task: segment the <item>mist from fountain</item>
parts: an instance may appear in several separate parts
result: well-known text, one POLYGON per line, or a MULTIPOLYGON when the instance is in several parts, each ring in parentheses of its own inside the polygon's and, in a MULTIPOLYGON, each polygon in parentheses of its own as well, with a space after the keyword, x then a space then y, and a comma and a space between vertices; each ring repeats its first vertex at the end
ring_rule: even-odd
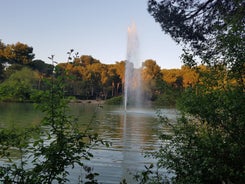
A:
POLYGON ((135 107, 140 108, 142 104, 142 100, 141 77, 141 65, 139 57, 139 43, 138 36, 135 23, 133 23, 128 27, 127 34, 127 57, 125 65, 125 73, 124 94, 124 110, 127 111, 128 105, 131 106, 135 107))

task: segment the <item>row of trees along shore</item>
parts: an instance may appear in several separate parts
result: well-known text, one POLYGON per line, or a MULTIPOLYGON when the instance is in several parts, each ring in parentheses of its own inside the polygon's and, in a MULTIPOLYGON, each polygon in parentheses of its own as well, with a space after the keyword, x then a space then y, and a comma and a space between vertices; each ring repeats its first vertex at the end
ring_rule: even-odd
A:
MULTIPOLYGON (((46 79, 50 79, 53 74, 56 77, 63 75, 70 76, 66 79, 65 86, 66 95, 76 97, 76 99, 88 100, 100 99, 105 100, 114 97, 121 96, 123 92, 124 80, 125 61, 118 61, 113 64, 104 64, 91 56, 85 55, 80 56, 71 50, 67 54, 68 61, 60 62, 55 66, 41 60, 35 60, 34 57, 33 48, 24 43, 8 44, 0 43, 0 101, 29 101, 34 91, 39 90, 44 90, 46 87, 43 81, 46 79)), ((176 97, 185 89, 196 84, 199 75, 197 71, 187 66, 184 66, 180 69, 161 69, 157 62, 151 59, 149 59, 143 62, 142 79, 143 85, 143 89, 146 93, 146 99, 167 105, 174 105, 176 97)), ((203 66, 199 67, 204 71, 208 71, 207 67, 203 66)))
MULTIPOLYGON (((245 92, 245 15, 245 0, 239 0, 161 0, 148 0, 148 11, 159 24, 164 32, 168 34, 178 43, 183 44, 184 52, 182 59, 185 65, 180 69, 161 69, 154 60, 144 61, 142 74, 148 90, 148 99, 164 102, 165 98, 169 101, 175 95, 179 96, 178 105, 181 115, 176 122, 172 123, 165 117, 160 114, 159 119, 163 124, 164 130, 169 129, 168 133, 161 132, 160 138, 162 145, 150 155, 157 160, 157 165, 151 164, 145 167, 145 171, 136 175, 137 182, 143 184, 153 183, 194 184, 243 184, 245 180, 245 92), (198 66, 196 58, 203 64, 198 66), (167 173, 158 172, 167 169, 167 173)), ((43 144, 43 140, 34 141, 34 158, 45 157, 44 162, 36 163, 34 170, 26 170, 22 167, 0 168, 0 175, 7 184, 17 180, 21 181, 11 183, 50 183, 54 181, 65 183, 68 174, 65 169, 68 165, 74 166, 75 162, 83 166, 80 157, 75 157, 81 153, 87 159, 93 156, 85 150, 91 145, 86 145, 83 138, 92 138, 92 142, 102 141, 95 136, 80 133, 77 129, 67 128, 73 125, 64 113, 63 91, 68 95, 83 99, 110 98, 122 94, 123 89, 124 61, 109 65, 106 65, 90 56, 79 56, 71 50, 68 54, 68 61, 54 66, 34 59, 33 49, 25 44, 6 45, 0 41, 0 74, 1 78, 0 91, 0 100, 15 100, 22 101, 29 100, 34 91, 45 91, 46 88, 50 90, 42 95, 44 105, 40 108, 49 115, 43 121, 50 126, 52 131, 47 131, 49 142, 53 136, 58 137, 49 145, 43 144), (56 81, 51 87, 46 82, 52 79, 56 81), (56 164, 60 164, 57 170, 56 164)), ((28 151, 33 148, 23 150, 23 145, 29 146, 21 142, 26 137, 26 133, 19 135, 12 131, 7 132, 3 130, 0 135, 1 156, 8 156, 6 150, 15 146, 21 151, 28 151)), ((93 179, 98 173, 88 173, 89 183, 98 183, 93 179)))

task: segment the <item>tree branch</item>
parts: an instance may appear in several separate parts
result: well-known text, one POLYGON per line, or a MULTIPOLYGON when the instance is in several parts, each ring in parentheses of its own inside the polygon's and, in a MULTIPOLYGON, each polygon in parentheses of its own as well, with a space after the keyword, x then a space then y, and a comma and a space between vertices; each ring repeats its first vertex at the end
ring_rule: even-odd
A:
POLYGON ((209 0, 205 3, 198 9, 197 10, 196 12, 185 19, 186 20, 192 19, 194 17, 201 11, 207 7, 208 5, 209 4, 213 2, 215 0, 209 0))

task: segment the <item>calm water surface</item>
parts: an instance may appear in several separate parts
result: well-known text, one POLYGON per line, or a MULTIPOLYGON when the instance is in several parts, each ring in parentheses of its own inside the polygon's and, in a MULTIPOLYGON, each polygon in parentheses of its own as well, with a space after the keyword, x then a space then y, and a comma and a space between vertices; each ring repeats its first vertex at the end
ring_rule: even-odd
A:
MULTIPOLYGON (((98 133, 103 140, 112 142, 112 146, 108 148, 104 146, 98 146, 91 152, 94 154, 94 158, 89 163, 94 169, 94 171, 100 174, 97 178, 100 183, 119 183, 125 178, 128 183, 134 183, 131 174, 144 168, 144 165, 155 161, 149 158, 145 158, 143 152, 156 150, 159 145, 158 134, 161 131, 166 131, 157 120, 156 110, 150 108, 138 109, 129 109, 126 114, 121 106, 104 106, 98 109, 97 105, 89 104, 71 104, 71 113, 79 118, 79 124, 82 126, 87 126, 89 122, 93 122, 90 125, 93 131, 98 133), (93 119, 93 115, 96 115, 93 119)), ((13 127, 26 127, 37 124, 40 122, 43 116, 39 111, 34 109, 32 104, 0 103, 0 128, 13 127)), ((161 109, 162 114, 167 116, 169 119, 176 120, 176 113, 175 109, 161 109)), ((78 175, 80 171, 73 171, 71 177, 71 182, 74 183, 75 175, 78 175)))

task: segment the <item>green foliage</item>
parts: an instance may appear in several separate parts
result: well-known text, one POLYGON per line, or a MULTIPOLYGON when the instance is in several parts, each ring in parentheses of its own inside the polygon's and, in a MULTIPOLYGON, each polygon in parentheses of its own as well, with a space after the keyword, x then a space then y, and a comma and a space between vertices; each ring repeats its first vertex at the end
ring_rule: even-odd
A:
POLYGON ((166 143, 166 140, 163 140, 165 143, 158 152, 153 155, 160 160, 158 164, 170 170, 176 175, 174 178, 174 183, 243 183, 244 179, 245 168, 244 166, 245 160, 244 153, 245 149, 244 142, 245 118, 244 113, 245 107, 243 103, 244 99, 244 95, 240 95, 241 91, 235 90, 231 92, 217 91, 207 94, 197 95, 189 90, 188 94, 185 94, 182 100, 182 104, 186 111, 190 114, 189 118, 184 117, 180 118, 177 124, 172 126, 173 136, 170 141, 166 143))
POLYGON ((173 94, 174 92, 174 90, 172 94, 166 93, 162 94, 157 96, 156 100, 154 101, 154 105, 164 107, 174 107, 176 102, 177 97, 175 96, 177 95, 173 94))
POLYGON ((238 88, 234 89, 230 89, 226 91, 222 90, 215 90, 211 93, 196 93, 196 90, 188 90, 183 96, 181 100, 181 107, 186 114, 179 118, 177 123, 171 123, 164 117, 160 116, 159 118, 165 128, 169 129, 171 133, 163 133, 160 136, 162 143, 161 148, 150 155, 159 160, 155 166, 147 167, 145 171, 136 176, 142 181, 139 183, 149 183, 159 181, 169 182, 168 178, 161 179, 165 177, 172 177, 170 182, 178 184, 195 183, 195 184, 216 183, 235 183, 240 184, 244 182, 245 178, 245 158, 244 154, 245 148, 245 140, 244 136, 245 124, 245 117, 244 113, 245 107, 244 103, 245 97, 242 91, 238 88), (156 173, 155 169, 167 169, 168 173, 156 173))
POLYGON ((241 85, 244 79, 241 75, 244 71, 244 62, 245 56, 244 52, 245 48, 245 23, 244 25, 245 17, 245 5, 243 0, 208 0, 204 1, 166 0, 162 1, 150 0, 148 2, 148 11, 160 25, 162 29, 172 37, 177 43, 183 43, 184 47, 183 61, 189 66, 196 66, 196 56, 200 57, 202 63, 213 66, 220 64, 229 68, 230 68, 230 73, 241 85))
MULTIPOLYGON (((78 99, 89 100, 101 99, 105 100, 122 95, 124 88, 124 79, 125 61, 116 62, 115 64, 104 64, 91 56, 85 55, 80 56, 72 50, 68 52, 68 58, 67 62, 63 63, 62 62, 55 66, 55 77, 68 76, 64 81, 65 86, 66 96, 72 96, 78 99)), ((12 91, 14 90, 8 82, 10 76, 17 72, 20 72, 23 68, 28 67, 36 73, 34 76, 38 73, 37 81, 36 85, 30 87, 29 91, 38 90, 44 90, 48 88, 44 81, 49 80, 53 73, 54 67, 53 65, 45 63, 45 61, 39 60, 34 60, 34 55, 31 51, 31 47, 27 46, 26 44, 18 43, 10 45, 0 42, 0 82, 5 83, 5 91, 3 88, 1 99, 7 101, 24 101, 29 100, 29 94, 24 98, 22 93, 16 93, 20 95, 20 97, 7 94, 7 91, 12 91), (15 54, 14 52, 18 52, 20 54, 15 54)), ((159 95, 165 94, 164 88, 166 81, 170 86, 171 84, 174 91, 177 88, 182 88, 194 83, 195 81, 192 73, 184 69, 180 76, 175 76, 172 70, 162 72, 160 68, 154 60, 149 59, 143 62, 142 79, 142 88, 144 92, 144 97, 149 100, 153 100, 157 99, 159 95), (168 80, 174 78, 174 82, 168 80), (189 74, 184 77, 186 72, 189 74), (173 76, 172 78, 168 76, 173 76)), ((30 79, 33 77, 31 74, 30 79)))
POLYGON ((14 72, 9 78, 2 83, 0 85, 0 100, 3 101, 25 101, 30 100, 30 97, 34 91, 35 87, 36 85, 37 87, 38 78, 38 74, 30 69, 25 67, 18 71, 14 72))
POLYGON ((177 101, 180 96, 181 96, 182 90, 179 89, 166 84, 167 83, 163 83, 158 91, 162 92, 159 94, 154 95, 155 99, 154 98, 152 99, 154 106, 165 107, 175 107, 177 101))
POLYGON ((37 70, 40 73, 45 76, 51 76, 53 74, 54 66, 50 64, 48 64, 41 60, 33 60, 33 61, 29 63, 29 65, 33 70, 37 70))
POLYGON ((168 178, 163 176, 162 175, 158 170, 155 170, 154 165, 152 163, 147 166, 145 165, 144 171, 139 172, 136 174, 134 176, 136 182, 142 184, 168 184, 170 183, 168 178))
MULTIPOLYGON (((168 170, 170 175, 173 175, 172 182, 180 184, 191 183, 241 183, 245 180, 245 156, 244 158, 245 144, 244 132, 245 128, 245 114, 244 116, 245 107, 244 103, 245 96, 242 90, 238 87, 223 89, 207 90, 206 86, 197 86, 196 90, 191 88, 186 91, 178 103, 180 108, 186 114, 179 119, 177 123, 169 123, 164 117, 160 118, 166 128, 167 127, 171 130, 172 134, 162 134, 160 137, 163 142, 159 150, 152 154, 158 161, 157 166, 168 170)), ((149 182, 155 178, 148 178, 149 182)))
POLYGON ((96 133, 90 133, 89 128, 83 131, 80 130, 76 120, 73 116, 69 115, 68 103, 69 99, 66 99, 64 95, 64 78, 53 79, 46 85, 50 86, 49 90, 44 91, 35 96, 41 103, 36 107, 46 114, 45 115, 39 127, 33 130, 38 130, 39 137, 32 137, 31 131, 27 130, 22 133, 21 134, 11 130, 10 131, 4 130, 1 132, 0 141, 1 148, 0 152, 2 157, 6 158, 10 158, 10 162, 3 165, 0 169, 0 181, 6 183, 51 183, 55 182, 60 183, 65 183, 69 181, 68 177, 71 173, 73 168, 83 168, 84 173, 80 173, 83 179, 78 182, 91 183, 97 183, 96 179, 97 173, 94 173, 91 167, 85 165, 83 161, 92 159, 93 155, 89 150, 94 146, 98 144, 110 145, 107 143, 100 139, 96 133), (12 148, 18 148, 20 155, 20 162, 12 161, 10 153, 12 148))
POLYGON ((172 136, 163 134, 161 137, 163 141, 162 147, 152 155, 158 159, 158 167, 163 168, 167 168, 173 175, 172 181, 179 184, 192 183, 244 183, 245 179, 245 159, 244 155, 245 149, 245 138, 244 133, 245 127, 244 65, 244 37, 245 33, 244 22, 245 18, 244 14, 245 10, 244 1, 240 0, 236 1, 222 0, 218 1, 214 0, 200 1, 168 0, 162 1, 148 0, 148 9, 150 13, 161 26, 163 30, 171 35, 174 40, 185 45, 184 52, 182 59, 190 68, 196 69, 198 76, 196 85, 192 85, 186 89, 178 103, 178 106, 183 114, 176 124, 172 124, 166 123, 166 126, 172 129, 172 136), (202 63, 206 65, 202 67, 197 67, 196 56, 200 58, 202 63))
MULTIPOLYGON (((235 35, 245 36, 241 33, 244 31, 244 1, 240 0, 235 1, 225 0, 218 1, 214 0, 198 1, 172 0, 160 1, 152 0, 148 0, 148 11, 161 26, 166 33, 170 34, 173 39, 178 42, 181 42, 190 46, 196 54, 212 54, 205 52, 201 53, 202 49, 209 49, 215 52, 214 48, 216 47, 207 48, 211 45, 216 46, 214 45, 219 44, 219 40, 211 39, 215 36, 223 38, 230 38, 231 34, 233 39, 235 35), (233 31, 236 30, 236 33, 233 31)), ((241 37, 238 42, 245 39, 241 37)))
POLYGON ((106 101, 105 103, 109 105, 122 105, 123 101, 123 96, 117 96, 119 97, 114 97, 107 100, 106 101))

